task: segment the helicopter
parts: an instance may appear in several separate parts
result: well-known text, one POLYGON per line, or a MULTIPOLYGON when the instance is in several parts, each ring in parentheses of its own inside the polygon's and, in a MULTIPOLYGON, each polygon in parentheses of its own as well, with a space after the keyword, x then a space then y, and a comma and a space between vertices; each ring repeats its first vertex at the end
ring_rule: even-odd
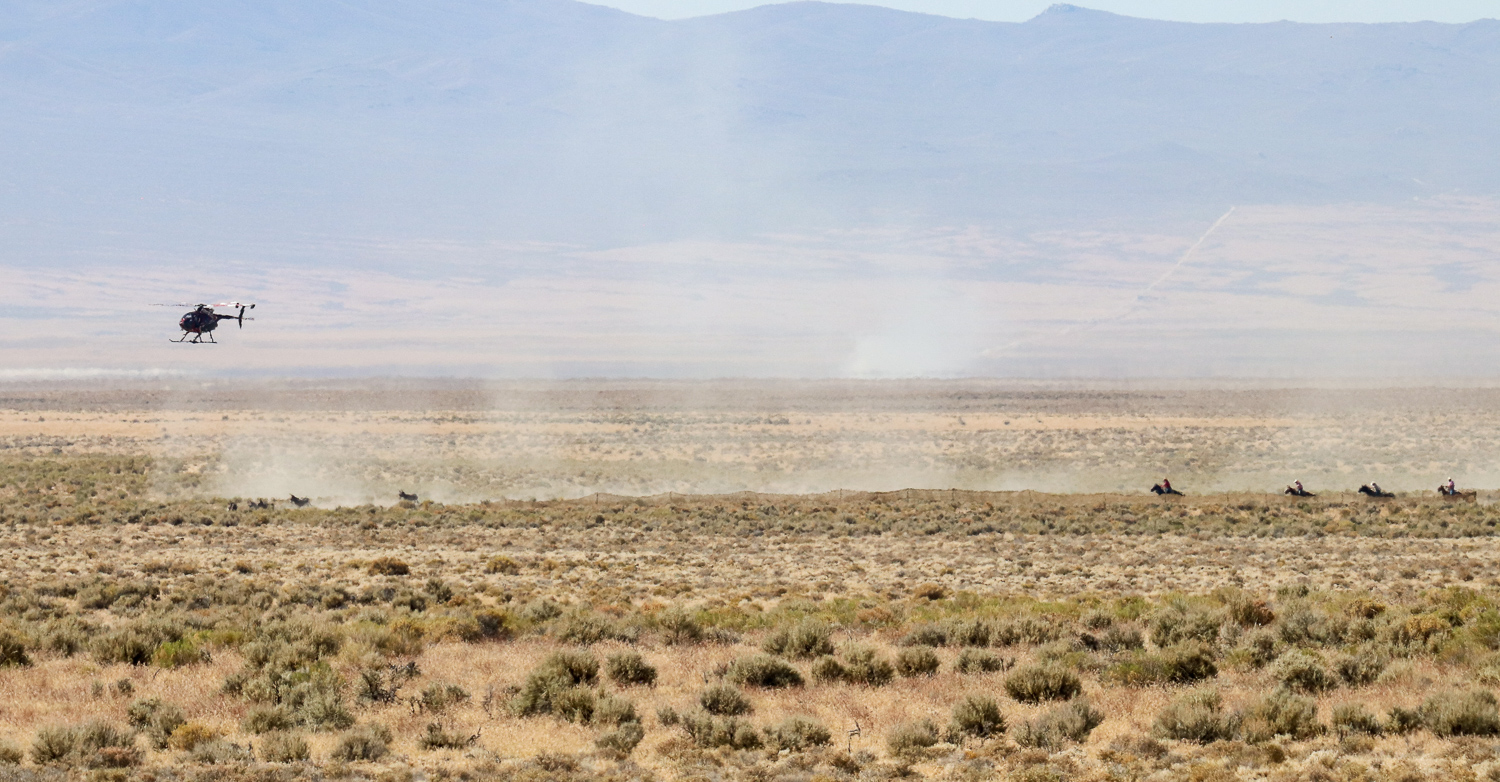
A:
POLYGON ((246 310, 255 308, 255 303, 225 302, 212 305, 200 304, 195 305, 183 304, 170 304, 157 306, 194 306, 193 310, 187 313, 180 319, 179 324, 184 333, 179 340, 168 340, 175 343, 187 342, 191 344, 217 344, 212 334, 221 320, 235 320, 242 329, 246 310), (238 315, 219 314, 214 311, 214 307, 234 309, 238 308, 238 315))

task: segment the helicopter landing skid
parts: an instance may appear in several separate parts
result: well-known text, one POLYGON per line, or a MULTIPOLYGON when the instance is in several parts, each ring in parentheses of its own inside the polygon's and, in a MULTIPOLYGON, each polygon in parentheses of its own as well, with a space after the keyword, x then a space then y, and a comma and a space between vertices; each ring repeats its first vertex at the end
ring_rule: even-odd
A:
POLYGON ((196 335, 189 341, 188 334, 184 333, 183 338, 176 340, 168 340, 173 343, 202 344, 217 344, 216 340, 213 339, 211 334, 207 335, 208 339, 206 341, 202 338, 206 335, 200 334, 196 335))

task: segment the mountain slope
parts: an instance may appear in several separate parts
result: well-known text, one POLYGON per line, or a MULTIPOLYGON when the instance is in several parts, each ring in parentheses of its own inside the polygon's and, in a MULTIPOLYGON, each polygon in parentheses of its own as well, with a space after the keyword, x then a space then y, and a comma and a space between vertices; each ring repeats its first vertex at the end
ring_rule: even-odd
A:
POLYGON ((1061 5, 1022 25, 958 20, 862 6, 796 3, 668 23, 565 0, 451 0, 418 6, 386 0, 225 0, 97 0, 92 2, 7 4, 0 17, 0 201, 11 262, 117 246, 190 248, 217 254, 287 235, 441 237, 471 240, 546 240, 611 245, 653 240, 874 225, 1065 226, 1122 218, 1170 225, 1213 218, 1229 204, 1396 201, 1438 193, 1499 195, 1500 24, 1200 25, 1145 21, 1061 5))

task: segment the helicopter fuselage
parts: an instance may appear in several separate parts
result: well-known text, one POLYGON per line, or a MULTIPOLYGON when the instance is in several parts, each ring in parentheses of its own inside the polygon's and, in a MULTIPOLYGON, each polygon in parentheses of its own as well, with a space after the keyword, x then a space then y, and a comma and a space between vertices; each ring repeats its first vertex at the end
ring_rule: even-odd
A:
POLYGON ((215 314, 211 308, 201 307, 184 315, 180 321, 179 325, 185 332, 199 334, 211 332, 216 328, 219 320, 225 316, 215 314))

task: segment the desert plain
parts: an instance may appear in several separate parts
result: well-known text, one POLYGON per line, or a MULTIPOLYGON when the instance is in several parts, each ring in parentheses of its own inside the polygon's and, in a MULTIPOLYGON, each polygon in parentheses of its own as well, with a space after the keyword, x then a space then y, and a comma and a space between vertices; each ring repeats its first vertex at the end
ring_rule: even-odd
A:
POLYGON ((1500 388, 1050 384, 993 381, 513 382, 398 381, 171 381, 8 383, 0 398, 0 779, 693 779, 1356 780, 1500 779, 1500 573, 1494 529, 1500 518, 1500 388), (1475 501, 1444 500, 1433 489, 1450 475, 1475 501), (1167 476, 1188 496, 1160 498, 1145 491, 1167 476), (1377 501, 1352 492, 1372 480, 1398 496, 1377 501), (1280 494, 1295 479, 1318 496, 1280 494))

